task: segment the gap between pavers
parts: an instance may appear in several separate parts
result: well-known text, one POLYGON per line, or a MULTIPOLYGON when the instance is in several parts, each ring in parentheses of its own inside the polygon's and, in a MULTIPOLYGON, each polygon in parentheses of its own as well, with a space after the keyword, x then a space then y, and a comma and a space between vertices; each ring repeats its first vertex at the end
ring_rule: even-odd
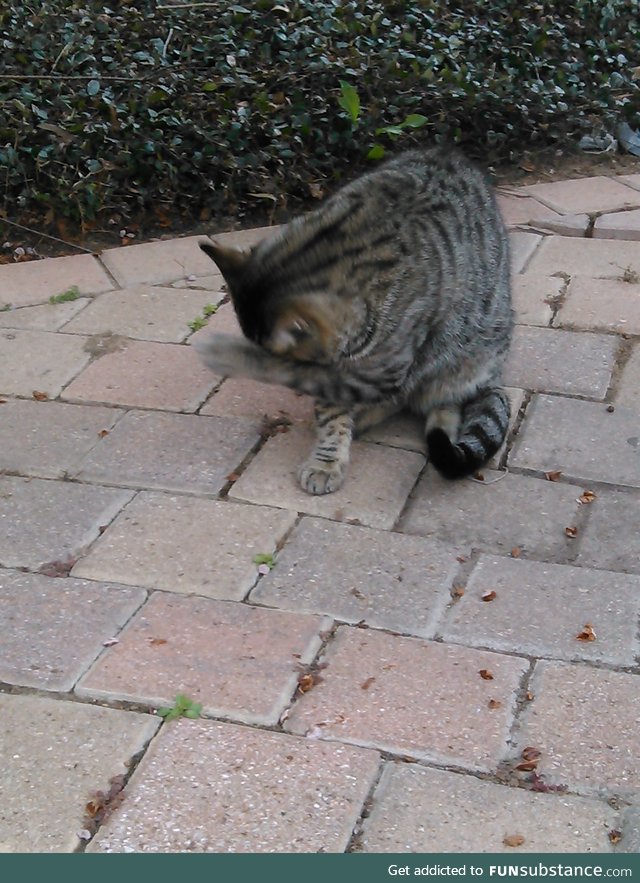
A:
POLYGON ((44 303, 52 296, 61 294, 72 288, 77 288, 82 295, 99 293, 113 288, 114 284, 97 259, 91 255, 75 255, 14 264, 7 264, 0 266, 0 278, 2 286, 2 298, 0 308, 8 304, 17 307, 44 303))

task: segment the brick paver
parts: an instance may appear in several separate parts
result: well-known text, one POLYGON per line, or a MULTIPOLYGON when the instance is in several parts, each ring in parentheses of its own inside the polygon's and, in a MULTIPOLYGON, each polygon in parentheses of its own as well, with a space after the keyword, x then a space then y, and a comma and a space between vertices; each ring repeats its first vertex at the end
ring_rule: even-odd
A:
POLYGON ((200 249, 198 243, 207 237, 193 236, 182 238, 151 242, 103 251, 100 259, 121 286, 132 286, 140 283, 160 284, 192 276, 210 276, 216 269, 214 264, 200 249))
POLYGON ((617 403, 633 409, 635 413, 640 413, 640 346, 636 344, 624 368, 620 379, 618 385, 615 397, 616 404, 617 403))
POLYGON ((273 570, 263 578, 251 595, 251 600, 279 608, 328 614, 338 619, 354 623, 363 621, 371 625, 429 637, 433 636, 435 622, 450 598, 450 587, 459 566, 455 550, 433 541, 318 519, 305 518, 290 537, 273 570))
POLYGON ((54 579, 47 576, 0 570, 0 631, 3 635, 0 650, 0 681, 18 685, 65 692, 70 689, 103 649, 103 642, 114 637, 120 629, 146 598, 145 590, 72 579, 54 579))
POLYGON ((439 539, 450 544, 463 544, 509 556, 515 547, 527 557, 564 561, 572 551, 571 542, 564 534, 564 528, 574 524, 579 505, 576 501, 583 488, 519 475, 498 473, 483 469, 485 482, 464 481, 453 484, 443 480, 430 467, 418 484, 399 523, 399 529, 404 532, 439 539))
POLYGON ((105 293, 101 298, 96 298, 90 306, 64 326, 64 331, 72 333, 103 333, 108 331, 136 339, 166 342, 183 342, 192 332, 188 324, 201 315, 204 307, 209 304, 216 305, 223 295, 220 291, 214 296, 208 291, 179 290, 157 286, 140 285, 131 288, 105 293))
POLYGON ((176 694, 183 693, 202 704, 205 714, 261 724, 275 724, 294 693, 302 666, 311 662, 320 647, 319 632, 330 623, 321 617, 302 615, 167 593, 156 592, 129 625, 117 644, 110 648, 78 685, 76 692, 82 696, 150 702, 156 705, 171 705, 176 694))
POLYGON ((640 334, 640 285, 619 280, 605 279, 592 279, 587 277, 575 276, 569 283, 565 300, 560 309, 554 324, 582 330, 611 331, 632 334, 640 334))
POLYGON ((61 478, 77 469, 82 459, 99 441, 102 434, 110 431, 123 412, 114 408, 90 407, 54 402, 15 399, 7 402, 0 408, 0 471, 44 478, 61 478))
POLYGON ((0 312, 0 328, 6 328, 43 331, 56 331, 60 328, 91 302, 88 298, 79 297, 75 300, 56 304, 44 304, 13 309, 0 312))
POLYGON ((0 333, 0 394, 31 397, 34 392, 53 398, 59 395, 63 387, 83 369, 91 357, 86 345, 86 338, 78 336, 69 336, 29 330, 13 330, 3 329, 0 333))
POLYGON ((195 498, 171 496, 167 494, 141 493, 103 535, 87 556, 76 565, 72 575, 82 577, 164 589, 171 592, 194 593, 214 598, 243 598, 258 578, 257 566, 253 560, 256 555, 275 552, 276 546, 294 524, 295 514, 277 509, 195 498))
POLYGON ((377 753, 344 745, 314 742, 280 734, 255 731, 225 723, 180 721, 167 728, 153 744, 132 778, 126 802, 113 814, 89 849, 93 852, 204 852, 221 853, 342 852, 346 847, 368 791, 376 777, 379 762, 377 753))
POLYGON ((515 707, 515 695, 528 664, 525 660, 461 647, 390 635, 372 630, 342 627, 323 659, 326 664, 321 680, 295 704, 284 727, 299 734, 349 742, 444 763, 453 763, 479 770, 492 770, 506 751, 506 742, 515 707), (479 671, 491 672, 493 679, 484 679, 479 671), (499 704, 490 708, 491 699, 499 704))
POLYGON ((395 523, 424 464, 424 458, 417 453, 400 449, 356 442, 352 447, 350 464, 344 485, 337 491, 328 495, 314 496, 303 491, 298 482, 297 474, 300 466, 308 456, 313 442, 313 433, 305 430, 293 429, 270 439, 229 492, 230 498, 264 505, 268 503, 288 509, 338 520, 356 519, 367 526, 390 529, 395 523))
MULTIPOLYGON (((640 843, 637 664, 640 593, 640 326, 639 175, 603 176, 509 188, 498 196, 510 231, 516 333, 505 376, 513 411, 506 443, 476 481, 446 482, 427 467, 423 420, 402 412, 356 440, 345 484, 336 494, 315 498, 299 489, 297 474, 313 443, 313 401, 289 390, 209 373, 189 344, 214 332, 242 334, 221 275, 192 236, 110 249, 102 253, 0 266, 0 633, 0 756, 0 851, 291 852, 637 852, 640 843), (82 818, 91 795, 107 791, 132 757, 139 766, 104 820, 82 818), (151 712, 181 692, 204 705, 204 719, 163 723, 151 712), (512 769, 526 747, 542 752, 534 773, 512 769), (217 304, 205 327, 193 333, 188 324, 217 304), (57 305, 48 299, 72 288, 80 297, 57 305)), ((214 234, 226 244, 246 250, 276 227, 214 234)))
POLYGON ((631 408, 617 406, 611 413, 604 404, 547 396, 537 396, 530 406, 510 459, 511 465, 543 471, 560 470, 571 480, 591 480, 640 487, 640 415, 631 408))
POLYGON ((634 527, 640 523, 640 494, 634 491, 606 490, 598 493, 597 506, 593 505, 589 513, 589 518, 579 543, 579 551, 575 563, 585 567, 593 567, 631 573, 640 573, 640 532, 634 527))
POLYGON ((618 344, 616 338, 609 336, 539 328, 516 327, 509 357, 505 369, 505 382, 512 386, 538 391, 555 392, 601 399, 606 395, 615 361, 618 344))
POLYGON ((102 528, 108 524, 133 496, 130 491, 76 484, 68 482, 0 476, 0 567, 25 567, 36 570, 45 564, 77 559, 98 536, 102 528))
POLYGON ((603 801, 570 796, 535 793, 449 772, 404 764, 388 764, 376 791, 372 812, 365 822, 360 846, 364 852, 429 852, 442 853, 467 851, 482 853, 563 853, 612 852, 607 831, 618 829, 620 815, 603 801), (505 838, 520 835, 524 840, 518 847, 504 845, 505 838))
POLYGON ((613 791, 636 799, 640 790, 640 756, 637 737, 640 714, 640 693, 638 689, 638 675, 597 669, 587 666, 542 661, 537 667, 530 687, 535 698, 527 705, 518 738, 518 747, 533 746, 542 752, 537 770, 549 783, 564 784, 572 790, 594 793, 613 791))
POLYGON ((522 194, 533 197, 559 213, 598 212, 627 208, 640 205, 640 198, 619 179, 601 176, 548 183, 541 183, 522 187, 522 194))
POLYGON ((0 778, 0 849, 4 852, 72 852, 83 843, 78 834, 83 830, 85 805, 98 791, 108 792, 111 777, 124 775, 132 758, 144 748, 157 729, 160 721, 146 714, 37 697, 0 694, 0 754, 3 759, 3 772, 0 778))
MULTIPOLYGON (((190 347, 173 344, 142 341, 131 341, 115 352, 110 352, 95 361, 64 390, 63 398, 69 401, 106 403, 131 407, 145 407, 163 410, 193 412, 198 408, 221 378, 217 378, 205 368, 190 347)), ((78 338, 66 334, 63 339, 72 342, 78 338)))
POLYGON ((227 477, 243 460, 260 438, 255 424, 246 418, 220 417, 202 418, 192 415, 139 411, 131 411, 106 435, 102 437, 74 474, 81 480, 105 484, 175 491, 187 491, 202 494, 217 494, 227 482, 227 477))
POLYGON ((90 255, 75 255, 43 260, 6 265, 2 265, 2 292, 0 302, 0 308, 10 305, 16 307, 44 303, 52 296, 56 296, 76 287, 80 294, 92 294, 106 291, 114 287, 112 280, 96 258, 90 255))
POLYGON ((611 572, 500 557, 482 556, 474 570, 464 593, 448 616, 441 631, 445 640, 487 649, 569 660, 584 660, 632 667, 640 651, 637 623, 640 615, 640 578, 611 572), (577 639, 588 622, 592 627, 596 640, 589 641, 577 639), (494 592, 494 600, 484 600, 494 592))

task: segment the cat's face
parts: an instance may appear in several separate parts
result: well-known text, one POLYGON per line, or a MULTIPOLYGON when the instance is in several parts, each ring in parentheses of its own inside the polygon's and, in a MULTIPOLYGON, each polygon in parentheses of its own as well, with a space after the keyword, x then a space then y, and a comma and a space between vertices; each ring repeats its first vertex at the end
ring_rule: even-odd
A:
POLYGON ((325 363, 331 360, 336 348, 335 318, 332 314, 332 298, 324 293, 312 292, 287 297, 277 290, 278 286, 263 273, 252 257, 252 251, 245 252, 216 243, 202 242, 199 246, 216 264, 223 275, 243 333, 248 339, 276 355, 299 361, 325 363))

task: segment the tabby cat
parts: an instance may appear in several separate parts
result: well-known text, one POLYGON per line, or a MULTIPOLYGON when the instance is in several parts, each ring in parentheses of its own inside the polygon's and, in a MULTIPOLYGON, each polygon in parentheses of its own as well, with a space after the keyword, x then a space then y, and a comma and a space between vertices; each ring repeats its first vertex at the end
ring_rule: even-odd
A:
POLYGON ((287 386, 316 398, 317 440, 299 475, 302 487, 311 494, 331 493, 341 486, 347 469, 352 436, 405 407, 424 417, 429 459, 445 478, 456 478, 473 473, 499 449, 508 430, 509 402, 501 386, 501 373, 512 331, 508 237, 486 179, 456 152, 437 149, 408 152, 352 182, 316 210, 294 220, 246 252, 208 241, 200 244, 223 273, 245 339, 216 334, 194 344, 213 372, 287 386))

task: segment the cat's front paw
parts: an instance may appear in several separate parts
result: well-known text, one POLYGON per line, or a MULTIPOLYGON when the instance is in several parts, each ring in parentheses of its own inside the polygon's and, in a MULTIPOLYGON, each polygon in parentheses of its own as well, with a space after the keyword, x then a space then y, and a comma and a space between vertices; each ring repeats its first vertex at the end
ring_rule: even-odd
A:
POLYGON ((301 468, 299 475, 300 485, 308 493, 314 495, 322 495, 334 492, 343 485, 346 466, 338 461, 325 462, 311 458, 301 468))
POLYGON ((259 370, 259 358, 260 352, 257 347, 242 338, 223 334, 215 333, 203 338, 196 338, 192 344, 207 366, 216 374, 223 376, 254 376, 259 370))

